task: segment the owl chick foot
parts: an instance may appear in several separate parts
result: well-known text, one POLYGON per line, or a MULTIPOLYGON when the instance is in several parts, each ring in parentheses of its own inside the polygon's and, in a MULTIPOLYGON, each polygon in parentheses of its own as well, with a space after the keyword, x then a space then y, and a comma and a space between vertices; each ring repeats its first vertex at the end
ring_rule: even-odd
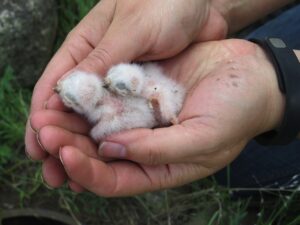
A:
POLYGON ((155 119, 157 120, 159 124, 164 125, 172 124, 174 125, 179 123, 178 119, 175 113, 172 113, 169 108, 169 107, 164 105, 162 100, 157 97, 155 98, 151 98, 149 102, 149 106, 152 110, 153 109, 155 119))

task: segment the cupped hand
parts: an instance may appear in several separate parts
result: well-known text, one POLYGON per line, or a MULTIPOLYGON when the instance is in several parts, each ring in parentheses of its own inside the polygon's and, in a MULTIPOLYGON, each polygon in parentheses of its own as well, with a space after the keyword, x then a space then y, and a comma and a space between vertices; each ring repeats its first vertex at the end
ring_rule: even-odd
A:
POLYGON ((114 158, 114 161, 98 160, 97 155, 97 148, 86 135, 87 129, 78 117, 70 118, 60 112, 56 111, 56 120, 62 124, 48 125, 42 122, 41 117, 32 118, 33 125, 40 128, 39 138, 40 142, 49 153, 60 158, 63 167, 57 167, 44 170, 44 176, 49 184, 55 183, 57 179, 53 174, 61 176, 65 173, 77 185, 102 196, 118 196, 129 195, 166 188, 178 186, 210 175, 227 165, 238 155, 249 140, 259 134, 272 129, 279 125, 283 111, 284 99, 279 90, 274 69, 262 49, 253 43, 240 40, 226 40, 193 45, 179 56, 161 62, 161 65, 168 74, 186 87, 188 91, 185 102, 179 117, 179 124, 167 128, 149 129, 135 129, 110 136, 101 145, 98 152, 102 158, 114 158))
MULTIPOLYGON (((32 99, 31 110, 31 117, 36 113, 46 108, 54 105, 57 110, 65 110, 53 95, 52 88, 61 77, 69 71, 75 68, 102 74, 112 65, 121 62, 137 60, 156 60, 168 57, 174 56, 188 46, 192 42, 225 38, 227 30, 227 25, 224 19, 218 11, 211 5, 209 0, 197 1, 199 0, 170 0, 166 1, 156 0, 152 1, 142 0, 102 0, 87 15, 70 33, 61 47, 52 59, 35 87, 32 99)), ((31 124, 28 119, 25 140, 27 152, 30 157, 35 160, 46 159, 48 155, 40 147, 36 139, 37 128, 31 124)))
MULTIPOLYGON (((180 52, 192 42, 210 40, 223 38, 226 36, 227 26, 225 20, 218 11, 211 5, 209 0, 200 1, 196 0, 172 0, 164 1, 156 0, 152 1, 142 0, 102 0, 87 15, 70 33, 61 47, 51 60, 35 87, 32 99, 30 117, 37 113, 43 113, 43 109, 50 108, 58 110, 65 110, 61 104, 53 94, 52 88, 60 78, 74 68, 104 74, 111 65, 121 62, 137 60, 148 60, 152 59, 156 60, 172 56, 180 52)), ((39 132, 39 127, 30 124, 30 118, 27 123, 25 136, 26 152, 31 159, 38 160, 45 160, 45 166, 52 168, 57 167, 60 163, 43 151, 36 138, 39 132)), ((53 121, 55 126, 60 123, 53 118, 46 122, 49 124, 53 121)), ((58 180, 57 185, 65 179, 65 175, 58 180)))

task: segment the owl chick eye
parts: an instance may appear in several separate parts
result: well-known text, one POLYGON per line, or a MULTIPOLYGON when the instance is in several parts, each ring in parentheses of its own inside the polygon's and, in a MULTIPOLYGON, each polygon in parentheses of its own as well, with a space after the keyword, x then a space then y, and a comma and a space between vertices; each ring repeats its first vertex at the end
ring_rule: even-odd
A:
POLYGON ((117 88, 121 90, 128 90, 127 85, 126 87, 125 83, 121 82, 118 82, 116 85, 117 88))

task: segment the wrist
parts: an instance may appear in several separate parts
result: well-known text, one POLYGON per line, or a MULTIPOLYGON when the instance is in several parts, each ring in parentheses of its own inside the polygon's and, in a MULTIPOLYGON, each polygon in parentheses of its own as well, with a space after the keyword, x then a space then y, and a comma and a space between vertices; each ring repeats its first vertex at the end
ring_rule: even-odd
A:
POLYGON ((268 80, 266 80, 266 85, 268 85, 268 102, 266 105, 267 107, 265 111, 264 120, 266 122, 262 128, 261 133, 264 133, 275 129, 279 127, 284 116, 285 104, 285 97, 283 93, 281 91, 279 87, 278 80, 275 67, 274 66, 268 53, 259 45, 257 45, 258 51, 262 53, 264 56, 266 68, 264 68, 266 72, 265 74, 268 78, 268 80))
MULTIPOLYGON (((276 116, 274 121, 275 121, 273 125, 273 129, 279 126, 280 126, 284 112, 285 99, 284 101, 285 96, 280 90, 278 84, 276 88, 274 87, 274 95, 275 100, 274 101, 274 108, 270 111, 277 111, 276 116)), ((300 64, 300 50, 293 50, 299 62, 300 64)), ((277 83, 278 83, 278 80, 275 69, 274 68, 274 72, 273 76, 277 83)), ((269 61, 271 65, 272 63, 269 57, 267 55, 269 61)), ((300 131, 299 133, 299 138, 300 136, 300 131)), ((274 67, 273 64, 272 67, 274 67)), ((267 54, 266 52, 265 54, 267 54)), ((300 84, 299 85, 300 87, 300 84)))
POLYGON ((272 128, 267 130, 260 135, 256 137, 256 140, 263 145, 281 145, 290 143, 296 137, 300 130, 300 119, 299 121, 300 106, 299 102, 300 96, 299 88, 300 80, 299 74, 300 70, 299 52, 291 50, 280 38, 267 38, 263 39, 251 39, 252 42, 259 44, 266 54, 268 60, 273 69, 271 76, 273 82, 275 76, 277 82, 277 86, 275 89, 273 84, 270 92, 267 110, 264 114, 266 118, 270 117, 271 118, 275 115, 277 115, 273 121, 272 128), (279 89, 282 96, 278 96, 279 89))
MULTIPOLYGON (((277 101, 275 101, 277 106, 278 106, 278 109, 277 109, 279 113, 277 114, 280 116, 277 116, 277 120, 276 121, 278 122, 275 122, 275 126, 272 128, 275 128, 279 126, 281 125, 279 124, 281 124, 284 111, 284 99, 283 102, 281 97, 286 98, 283 96, 285 95, 281 93, 279 98, 278 97, 279 95, 278 96, 279 87, 277 90, 277 97, 275 97, 279 99, 277 99, 277 101)), ((299 63, 300 63, 300 50, 293 50, 298 59, 299 63)), ((274 71, 274 75, 277 81, 278 78, 277 78, 275 70, 274 71)), ((299 139, 300 137, 300 132, 299 130, 298 137, 299 139)), ((269 60, 270 62, 270 59, 269 60)), ((299 85, 300 87, 300 84, 299 85)), ((300 99, 299 100, 300 102, 300 99)), ((300 117, 299 118, 300 120, 300 117)))
MULTIPOLYGON (((277 117, 275 119, 276 122, 274 124, 273 129, 275 129, 280 126, 281 122, 282 123, 284 111, 284 96, 282 93, 281 96, 283 96, 283 101, 281 97, 278 98, 278 96, 276 97, 277 99, 276 103, 277 109, 273 109, 274 111, 277 110, 277 117)), ((294 50, 294 52, 300 64, 300 50, 294 50)), ((296 138, 300 139, 300 130, 296 138)), ((300 84, 299 85, 300 87, 300 84)))

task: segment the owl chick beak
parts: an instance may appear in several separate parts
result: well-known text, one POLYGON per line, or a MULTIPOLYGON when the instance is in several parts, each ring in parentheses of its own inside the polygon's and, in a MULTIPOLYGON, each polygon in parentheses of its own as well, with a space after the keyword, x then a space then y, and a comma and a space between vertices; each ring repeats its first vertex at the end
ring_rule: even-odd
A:
POLYGON ((56 85, 53 89, 54 92, 58 94, 61 92, 61 87, 58 85, 56 85))
POLYGON ((111 82, 111 80, 107 78, 104 78, 104 83, 103 87, 106 88, 108 88, 110 86, 111 82))

